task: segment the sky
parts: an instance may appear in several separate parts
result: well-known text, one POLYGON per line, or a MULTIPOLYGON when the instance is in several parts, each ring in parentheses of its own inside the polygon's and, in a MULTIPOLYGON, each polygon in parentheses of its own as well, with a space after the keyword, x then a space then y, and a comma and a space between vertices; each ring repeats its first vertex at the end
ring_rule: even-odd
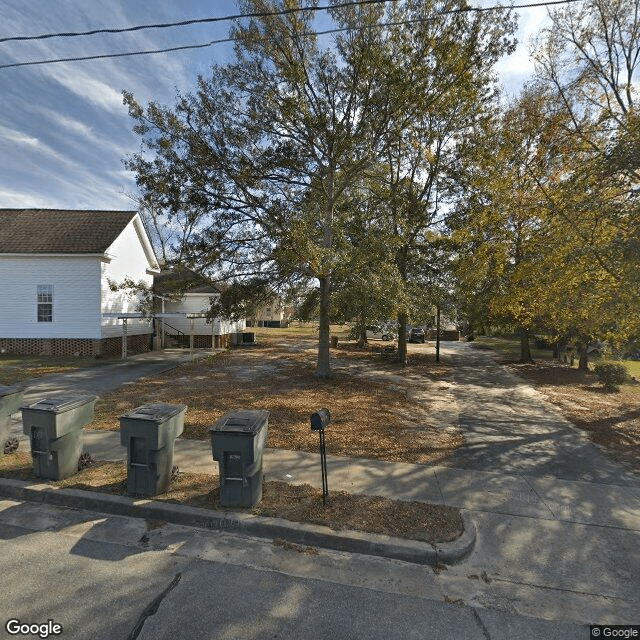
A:
MULTIPOLYGON (((206 75, 212 62, 223 63, 232 56, 231 44, 219 44, 203 49, 150 55, 0 69, 0 208, 136 209, 137 188, 133 174, 124 168, 123 160, 140 149, 140 139, 132 131, 133 123, 122 101, 122 90, 130 91, 141 104, 150 101, 173 106, 177 92, 192 89, 199 74, 206 75)), ((121 0, 0 0, 0 38, 134 26, 231 15, 239 12, 233 0, 155 0, 151 3, 121 0)), ((0 42, 0 65, 45 59, 97 55, 115 52, 157 49, 207 42, 228 37, 229 21, 164 29, 138 31, 126 34, 103 34, 74 38, 54 38, 45 40, 0 42)), ((545 8, 519 9, 518 49, 500 62, 497 69, 506 93, 512 96, 531 75, 534 67, 529 58, 529 40, 546 21, 545 8)), ((494 6, 494 0, 472 0, 472 6, 494 6)))

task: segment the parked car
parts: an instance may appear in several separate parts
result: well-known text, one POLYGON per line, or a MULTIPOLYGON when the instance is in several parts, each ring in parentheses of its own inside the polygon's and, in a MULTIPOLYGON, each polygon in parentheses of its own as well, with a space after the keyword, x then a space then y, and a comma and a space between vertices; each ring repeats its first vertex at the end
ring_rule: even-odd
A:
POLYGON ((416 342, 425 343, 425 330, 420 327, 413 327, 410 332, 409 337, 409 342, 416 342))
POLYGON ((366 333, 367 339, 379 339, 385 341, 392 341, 395 337, 392 331, 388 328, 375 325, 371 326, 366 326, 366 333))

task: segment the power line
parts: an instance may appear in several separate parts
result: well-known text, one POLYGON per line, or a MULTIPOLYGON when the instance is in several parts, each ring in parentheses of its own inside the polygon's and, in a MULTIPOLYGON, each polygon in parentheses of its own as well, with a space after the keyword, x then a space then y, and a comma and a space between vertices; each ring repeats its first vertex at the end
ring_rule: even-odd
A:
POLYGON ((335 8, 345 8, 360 5, 387 3, 392 0, 354 0, 336 4, 323 6, 286 9, 275 11, 237 14, 219 17, 211 17, 175 22, 141 25, 123 28, 115 28, 97 29, 81 32, 72 32, 52 33, 33 36, 19 36, 0 38, 0 43, 11 41, 19 41, 40 40, 61 37, 73 37, 103 34, 123 33, 149 29, 160 29, 191 25, 230 21, 243 18, 254 18, 280 16, 298 12, 317 12, 335 8))
MULTIPOLYGON (((238 15, 185 21, 177 23, 169 23, 154 25, 142 25, 120 29, 104 29, 85 32, 49 34, 37 36, 22 36, 0 39, 0 43, 13 40, 34 40, 58 37, 72 37, 102 33, 116 33, 127 32, 151 28, 162 28, 199 23, 257 17, 268 17, 288 14, 300 11, 317 11, 359 5, 384 3, 391 0, 359 0, 357 1, 320 7, 313 7, 298 9, 289 9, 276 12, 269 12, 238 15)), ((204 43, 151 50, 114 53, 50 59, 13 63, 0 65, 0 69, 51 64, 66 62, 73 62, 156 54, 205 48, 224 43, 233 42, 238 38, 223 38, 204 43)), ((579 2, 584 0, 547 0, 542 2, 508 6, 496 5, 489 7, 474 7, 460 8, 440 11, 428 17, 395 22, 381 23, 377 25, 368 25, 362 28, 397 26, 401 25, 434 20, 442 16, 454 14, 474 12, 478 13, 506 9, 517 9, 542 7, 579 2)), ((303 37, 325 35, 344 31, 348 28, 335 28, 322 31, 306 32, 299 34, 303 37)))
POLYGON ((187 45, 155 50, 139 51, 117 53, 75 57, 51 59, 44 60, 23 62, 0 65, 0 69, 11 68, 27 66, 53 64, 55 63, 84 61, 114 58, 146 55, 163 53, 193 49, 206 48, 217 44, 234 41, 234 38, 227 38, 194 45, 187 45))
MULTIPOLYGON (((219 17, 211 17, 174 22, 140 25, 123 28, 113 28, 97 29, 81 32, 64 32, 43 34, 34 36, 17 36, 0 38, 0 42, 40 40, 61 37, 75 37, 109 33, 107 34, 132 32, 149 29, 160 29, 197 24, 202 24, 229 21, 244 18, 269 17, 283 15, 298 12, 315 12, 361 5, 386 3, 392 0, 355 0, 324 6, 286 9, 269 12, 258 12, 243 14, 237 14, 219 17)), ((557 0, 525 5, 516 5, 502 8, 520 8, 572 3, 583 0, 557 0)), ((485 11, 494 10, 500 7, 473 8, 444 11, 442 14, 464 11, 485 11)))

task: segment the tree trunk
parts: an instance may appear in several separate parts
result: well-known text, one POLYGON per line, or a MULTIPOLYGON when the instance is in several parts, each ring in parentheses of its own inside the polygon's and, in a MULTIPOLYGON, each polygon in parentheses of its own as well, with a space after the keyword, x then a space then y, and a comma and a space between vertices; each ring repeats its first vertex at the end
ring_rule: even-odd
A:
POLYGON ((436 362, 440 362, 440 325, 441 313, 439 305, 437 308, 436 327, 436 362))
POLYGON ((530 329, 522 327, 520 331, 520 362, 532 362, 532 358, 530 350, 530 344, 529 339, 530 335, 529 330, 530 329))
MULTIPOLYGON (((407 353, 407 341, 406 337, 407 321, 407 314, 403 311, 398 313, 399 334, 398 339, 398 359, 401 365, 405 366, 408 364, 407 353)), ((396 256, 396 262, 402 282, 407 283, 407 247, 405 246, 400 248, 396 256)))
POLYGON ((588 371, 588 355, 587 351, 588 343, 586 342, 581 342, 578 344, 579 362, 579 369, 584 371, 588 371))
POLYGON ((403 366, 407 366, 407 344, 406 337, 407 317, 405 313, 399 313, 398 316, 399 331, 398 340, 398 357, 399 361, 403 366))
POLYGON ((320 306, 319 329, 319 341, 316 377, 321 378, 328 378, 330 375, 330 353, 329 349, 330 341, 329 307, 330 303, 330 276, 319 278, 320 286, 320 306))
MULTIPOLYGON (((315 377, 322 378, 327 378, 331 376, 329 343, 330 325, 329 321, 331 289, 331 264, 322 264, 322 275, 318 276, 320 285, 319 336, 318 361, 315 377)), ((334 206, 334 167, 330 165, 326 170, 326 195, 327 199, 323 222, 323 247, 327 250, 332 249, 332 233, 334 206)))
POLYGON ((364 345, 368 343, 366 332, 366 314, 363 312, 361 312, 358 318, 358 323, 359 341, 358 339, 359 344, 364 345))

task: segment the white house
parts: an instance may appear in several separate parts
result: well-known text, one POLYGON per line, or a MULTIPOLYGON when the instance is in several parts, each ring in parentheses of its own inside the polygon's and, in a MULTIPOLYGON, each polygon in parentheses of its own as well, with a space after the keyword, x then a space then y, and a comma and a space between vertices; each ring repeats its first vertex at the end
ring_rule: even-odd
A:
POLYGON ((203 276, 183 267, 174 267, 166 270, 155 276, 153 290, 156 297, 155 310, 167 313, 183 314, 161 319, 164 325, 165 347, 173 343, 184 346, 190 345, 192 334, 194 348, 226 347, 235 340, 239 342, 242 338, 241 334, 246 325, 245 319, 233 320, 226 318, 216 318, 209 320, 202 316, 210 310, 212 300, 220 295, 219 288, 203 276))
MULTIPOLYGON (((116 317, 105 317, 105 313, 136 312, 137 300, 123 291, 110 291, 109 281, 120 282, 126 277, 152 285, 153 275, 159 273, 159 266, 140 216, 134 211, 97 211, 22 209, 0 209, 0 353, 68 355, 116 355, 122 350, 122 323, 116 317)), ((151 349, 153 325, 149 319, 128 320, 127 348, 130 353, 151 349)))
POLYGON ((273 300, 259 309, 253 318, 249 319, 248 325, 262 327, 287 327, 293 311, 292 306, 286 306, 283 300, 279 296, 275 296, 273 300))

